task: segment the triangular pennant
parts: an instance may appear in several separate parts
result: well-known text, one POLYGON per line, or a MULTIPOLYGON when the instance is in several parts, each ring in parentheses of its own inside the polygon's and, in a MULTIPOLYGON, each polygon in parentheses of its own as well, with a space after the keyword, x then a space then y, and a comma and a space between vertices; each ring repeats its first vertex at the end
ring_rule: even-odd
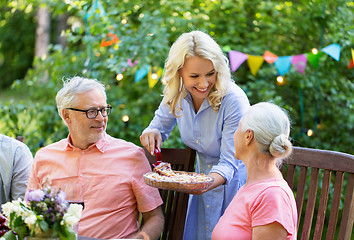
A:
POLYGON ((135 82, 137 82, 141 80, 143 78, 148 74, 150 67, 151 66, 145 65, 144 66, 136 71, 135 76, 135 82))
POLYGON ((232 50, 230 52, 229 50, 229 55, 231 70, 232 72, 236 71, 241 64, 248 58, 247 54, 244 54, 244 53, 232 50))
POLYGON ((352 57, 352 61, 354 61, 354 50, 352 49, 351 48, 352 57))
POLYGON ((348 66, 348 70, 349 69, 354 67, 354 62, 352 58, 348 66))
POLYGON ((338 44, 332 44, 322 49, 322 51, 326 53, 337 61, 339 61, 340 57, 341 46, 338 44))
POLYGON ((292 57, 290 56, 281 56, 283 57, 278 57, 278 58, 274 63, 279 73, 279 75, 283 76, 283 75, 289 71, 291 65, 291 61, 292 57))
POLYGON ((264 53, 263 57, 265 61, 272 64, 273 63, 278 59, 278 56, 267 50, 264 53))
POLYGON ((264 61, 264 60, 263 56, 258 56, 248 55, 248 57, 247 62, 251 72, 254 77, 263 63, 264 61))
POLYGON ((320 52, 316 53, 318 54, 308 53, 307 52, 306 56, 308 60, 308 61, 314 68, 318 68, 319 64, 319 59, 322 53, 320 52))
POLYGON ((303 74, 307 64, 307 59, 305 54, 300 54, 302 55, 298 55, 292 56, 292 60, 291 62, 293 66, 294 66, 297 71, 303 74))
POLYGON ((156 78, 153 78, 153 74, 151 68, 150 69, 148 75, 148 80, 149 88, 153 88, 158 81, 161 76, 162 72, 162 68, 159 69, 155 74, 156 74, 156 78))
POLYGON ((129 67, 132 67, 138 64, 138 60, 135 60, 133 63, 131 58, 130 57, 127 61, 129 67))

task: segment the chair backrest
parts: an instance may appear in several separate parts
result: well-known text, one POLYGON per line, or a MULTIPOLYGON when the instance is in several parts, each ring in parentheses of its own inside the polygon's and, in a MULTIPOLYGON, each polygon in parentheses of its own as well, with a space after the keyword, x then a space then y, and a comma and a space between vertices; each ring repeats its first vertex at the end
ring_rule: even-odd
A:
MULTIPOLYGON (((163 202, 163 209, 165 217, 165 227, 160 239, 163 240, 179 240, 183 238, 184 227, 188 204, 189 194, 168 190, 163 190, 159 189, 163 202)), ((172 170, 193 172, 194 170, 195 159, 196 151, 187 147, 188 148, 183 149, 163 148, 161 150, 162 157, 162 161, 171 163, 172 170)), ((145 154, 151 164, 156 162, 155 156, 152 156, 145 148, 145 154)))
POLYGON ((284 177, 295 194, 298 213, 298 239, 316 239, 351 239, 354 219, 354 199, 353 195, 354 179, 354 156, 349 154, 338 152, 297 147, 294 147, 293 153, 288 159, 284 161, 283 170, 284 177), (310 174, 308 174, 308 169, 311 169, 310 174), (315 220, 313 221, 315 215, 315 220))

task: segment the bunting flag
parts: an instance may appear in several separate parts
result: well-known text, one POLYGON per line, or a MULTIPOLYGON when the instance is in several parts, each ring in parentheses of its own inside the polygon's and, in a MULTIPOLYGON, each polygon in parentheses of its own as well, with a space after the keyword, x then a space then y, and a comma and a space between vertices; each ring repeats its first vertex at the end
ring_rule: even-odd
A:
POLYGON ((127 61, 128 66, 131 67, 132 67, 138 64, 138 62, 136 59, 133 63, 131 58, 130 57, 127 61))
POLYGON ((351 48, 352 57, 352 61, 354 61, 354 50, 352 49, 351 48))
POLYGON ((348 70, 349 69, 354 67, 354 62, 352 58, 348 66, 348 70))
POLYGON ((298 55, 292 56, 291 64, 294 66, 297 71, 303 74, 307 64, 307 59, 305 54, 302 54, 298 55))
POLYGON ((272 64, 277 60, 278 56, 274 54, 267 50, 264 53, 263 57, 265 61, 272 64))
POLYGON ((321 55, 321 52, 319 52, 316 54, 310 53, 306 54, 307 59, 310 64, 316 69, 318 68, 319 64, 319 59, 321 55))
POLYGON ((162 70, 163 71, 161 67, 156 73, 156 77, 154 80, 152 72, 152 68, 150 68, 148 75, 148 80, 149 88, 153 88, 160 78, 162 74, 162 70))
POLYGON ((110 33, 108 33, 107 36, 108 36, 110 40, 102 39, 100 46, 103 47, 112 46, 110 45, 115 44, 119 42, 119 39, 116 34, 110 33))
POLYGON ((145 65, 141 67, 141 68, 136 71, 135 76, 135 82, 137 82, 144 78, 148 73, 150 69, 150 66, 149 65, 145 65))
MULTIPOLYGON (((301 73, 304 74, 308 62, 315 68, 319 68, 319 60, 322 54, 325 53, 339 62, 340 57, 341 47, 339 44, 334 43, 327 46, 323 48, 319 51, 315 53, 307 53, 291 56, 282 56, 280 57, 273 53, 267 50, 264 52, 263 56, 257 56, 249 55, 245 53, 233 50, 228 51, 229 56, 231 71, 236 71, 245 60, 249 60, 247 62, 250 69, 251 73, 255 76, 262 65, 264 61, 275 65, 280 75, 283 75, 289 71, 291 65, 293 65, 296 70, 301 73)), ((354 50, 351 48, 352 56, 351 63, 350 61, 348 68, 352 68, 352 60, 354 62, 354 50)))
POLYGON ((102 4, 100 1, 101 0, 94 0, 94 1, 90 9, 88 10, 87 15, 88 18, 98 13, 100 17, 102 17, 106 15, 106 13, 102 4))
POLYGON ((229 52, 229 56, 231 69, 233 72, 237 70, 240 65, 248 58, 247 54, 244 54, 244 53, 232 50, 230 51, 229 52))
POLYGON ((338 44, 332 44, 322 49, 322 51, 326 53, 337 61, 339 61, 340 56, 341 46, 338 44))
POLYGON ((278 58, 274 63, 278 71, 279 75, 283 76, 283 75, 289 71, 291 64, 291 62, 292 56, 281 56, 283 57, 278 57, 278 58))
POLYGON ((264 61, 264 60, 263 56, 259 56, 247 55, 248 57, 247 62, 251 72, 254 77, 263 63, 264 61))

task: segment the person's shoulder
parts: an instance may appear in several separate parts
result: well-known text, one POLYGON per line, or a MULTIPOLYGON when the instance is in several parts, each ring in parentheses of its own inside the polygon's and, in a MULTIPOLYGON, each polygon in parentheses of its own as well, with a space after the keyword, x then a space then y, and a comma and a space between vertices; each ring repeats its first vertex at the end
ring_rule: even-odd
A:
POLYGON ((114 147, 122 148, 130 150, 130 151, 135 150, 139 150, 142 148, 133 143, 125 140, 123 139, 113 137, 109 135, 107 135, 107 140, 109 144, 110 145, 114 147))
POLYGON ((237 84, 233 82, 229 82, 228 87, 227 94, 226 92, 225 98, 233 98, 237 97, 240 98, 244 98, 248 99, 246 94, 237 84))
POLYGON ((15 149, 18 148, 24 149, 28 149, 28 146, 24 143, 14 138, 1 134, 0 135, 0 143, 5 146, 11 147, 15 149))
POLYGON ((267 198, 277 198, 280 196, 287 196, 291 198, 291 196, 292 192, 290 188, 287 184, 285 180, 277 179, 272 180, 274 181, 270 181, 263 186, 262 195, 267 196, 267 198))
POLYGON ((235 83, 231 82, 227 92, 223 99, 222 103, 220 108, 225 110, 228 111, 235 111, 244 112, 250 105, 248 98, 244 91, 238 86, 235 83))
POLYGON ((60 150, 64 149, 67 145, 68 143, 67 139, 63 139, 58 141, 47 145, 47 146, 40 148, 37 152, 37 154, 40 153, 56 150, 60 150))

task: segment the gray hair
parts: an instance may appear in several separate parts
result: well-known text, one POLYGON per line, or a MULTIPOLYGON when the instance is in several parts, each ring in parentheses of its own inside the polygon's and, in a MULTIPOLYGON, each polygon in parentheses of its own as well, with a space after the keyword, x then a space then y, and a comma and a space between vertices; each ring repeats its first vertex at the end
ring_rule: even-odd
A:
POLYGON ((226 94, 230 83, 233 82, 230 71, 228 58, 223 53, 219 45, 206 33, 199 31, 194 31, 182 34, 173 44, 170 49, 168 57, 165 63, 165 70, 164 79, 167 84, 164 90, 164 102, 168 104, 174 116, 176 116, 176 106, 178 102, 181 110, 181 98, 185 97, 186 91, 183 86, 178 70, 182 68, 186 59, 195 56, 207 59, 212 62, 217 73, 217 79, 214 87, 211 91, 208 97, 208 100, 214 110, 218 111, 223 98, 226 94))
POLYGON ((242 123, 242 130, 243 132, 249 129, 253 131, 256 142, 260 151, 270 155, 277 158, 277 163, 278 167, 282 162, 282 158, 283 159, 290 155, 292 148, 292 144, 289 139, 290 129, 290 123, 289 118, 285 110, 278 106, 272 103, 266 102, 261 102, 250 107, 241 119, 242 123))
POLYGON ((75 103, 75 98, 77 94, 84 93, 94 89, 98 89, 103 92, 106 97, 105 86, 97 80, 96 79, 92 79, 76 76, 75 77, 64 80, 63 81, 63 86, 58 92, 56 96, 56 100, 58 112, 61 118, 63 119, 62 113, 62 109, 66 108, 73 107, 75 103))

